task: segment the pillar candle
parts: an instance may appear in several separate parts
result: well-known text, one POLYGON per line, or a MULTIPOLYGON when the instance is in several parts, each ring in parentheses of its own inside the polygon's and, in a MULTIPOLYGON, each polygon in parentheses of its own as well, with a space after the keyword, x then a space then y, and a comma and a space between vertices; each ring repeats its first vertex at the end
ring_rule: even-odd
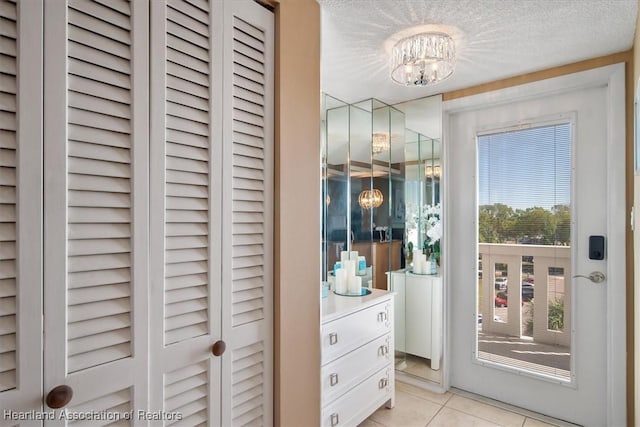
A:
POLYGON ((361 293, 362 285, 362 281, 361 283, 362 278, 357 276, 350 276, 348 280, 349 282, 348 287, 349 285, 349 293, 353 295, 360 295, 361 293))
POLYGON ((347 277, 355 276, 356 274, 356 261, 348 260, 346 261, 345 261, 343 265, 344 265, 343 270, 345 268, 347 277))
POLYGON ((413 258, 413 273, 416 274, 422 274, 422 266, 421 257, 418 256, 413 258))
POLYGON ((413 259, 412 257, 415 266, 415 261, 420 259, 421 254, 422 256, 422 251, 415 249, 413 252, 413 259))
POLYGON ((349 260, 349 252, 347 251, 341 251, 341 262, 343 263, 348 260, 349 260))
POLYGON ((336 279, 335 292, 339 294, 346 294, 348 291, 347 274, 346 269, 343 268, 336 271, 336 279))
POLYGON ((357 261, 358 257, 358 251, 351 251, 349 256, 349 260, 356 261, 357 261))

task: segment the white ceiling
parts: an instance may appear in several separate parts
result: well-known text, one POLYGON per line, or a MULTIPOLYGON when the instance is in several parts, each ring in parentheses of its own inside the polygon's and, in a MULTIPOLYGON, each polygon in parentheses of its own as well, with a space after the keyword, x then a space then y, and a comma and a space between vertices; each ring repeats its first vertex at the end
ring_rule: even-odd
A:
POLYGON ((322 91, 348 103, 373 98, 391 104, 466 87, 630 49, 633 43, 638 4, 636 0, 319 0, 322 12, 322 91), (457 59, 455 72, 448 80, 427 88, 405 87, 393 83, 389 78, 388 53, 394 41, 408 35, 428 30, 447 31, 456 41, 457 59))

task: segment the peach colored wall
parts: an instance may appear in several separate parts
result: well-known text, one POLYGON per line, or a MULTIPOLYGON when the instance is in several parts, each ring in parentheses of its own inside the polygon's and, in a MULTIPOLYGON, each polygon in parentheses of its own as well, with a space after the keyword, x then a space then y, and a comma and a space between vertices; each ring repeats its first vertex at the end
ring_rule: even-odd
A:
POLYGON ((320 420, 320 230, 320 8, 316 0, 278 0, 276 4, 276 160, 275 239, 275 382, 274 401, 275 425, 296 427, 317 426, 320 420))

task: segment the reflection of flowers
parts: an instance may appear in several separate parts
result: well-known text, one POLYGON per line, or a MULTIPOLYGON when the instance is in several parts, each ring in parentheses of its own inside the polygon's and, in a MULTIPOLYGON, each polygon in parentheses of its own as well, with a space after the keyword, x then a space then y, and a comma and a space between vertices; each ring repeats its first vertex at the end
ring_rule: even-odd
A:
POLYGON ((440 203, 433 206, 429 205, 425 205, 423 208, 423 217, 425 218, 426 228, 427 241, 429 246, 433 246, 438 243, 442 236, 441 209, 440 203))
POLYGON ((441 203, 434 205, 423 205, 421 213, 416 205, 407 205, 407 213, 406 224, 408 235, 408 240, 417 244, 417 233, 418 223, 422 221, 423 245, 423 249, 430 248, 432 252, 440 253, 439 242, 443 233, 441 218, 441 203))

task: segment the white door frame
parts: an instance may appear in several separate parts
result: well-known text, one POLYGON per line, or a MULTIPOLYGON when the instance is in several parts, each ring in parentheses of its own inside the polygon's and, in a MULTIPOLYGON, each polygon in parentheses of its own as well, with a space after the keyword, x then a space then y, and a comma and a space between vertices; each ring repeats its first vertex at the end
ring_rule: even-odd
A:
MULTIPOLYGON (((450 133, 450 116, 460 112, 478 109, 597 86, 607 86, 607 179, 609 186, 607 205, 607 288, 607 328, 607 385, 607 425, 626 425, 626 269, 625 232, 626 228, 625 177, 625 153, 625 63, 612 65, 517 86, 443 102, 443 136, 445 155, 444 179, 448 182, 447 175, 455 173, 455 165, 449 165, 446 153, 450 148, 447 140, 450 133)), ((452 323, 451 297, 449 287, 445 286, 445 355, 446 367, 451 365, 451 339, 449 331, 452 323)), ((467 267, 446 262, 446 274, 450 279, 452 270, 467 267)), ((451 370, 446 369, 443 386, 447 389, 451 386, 451 370)), ((448 260, 452 260, 453 253, 449 251, 450 246, 446 244, 444 257, 448 260)), ((445 232, 449 236, 453 223, 448 221, 445 232)), ((446 206, 447 211, 452 212, 452 206, 446 206)))

